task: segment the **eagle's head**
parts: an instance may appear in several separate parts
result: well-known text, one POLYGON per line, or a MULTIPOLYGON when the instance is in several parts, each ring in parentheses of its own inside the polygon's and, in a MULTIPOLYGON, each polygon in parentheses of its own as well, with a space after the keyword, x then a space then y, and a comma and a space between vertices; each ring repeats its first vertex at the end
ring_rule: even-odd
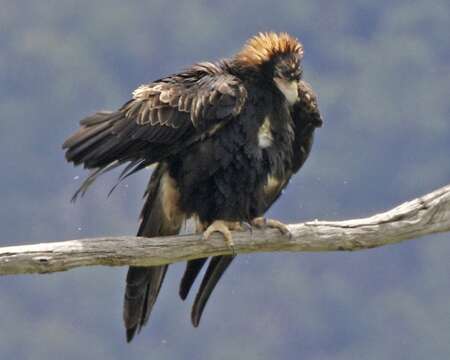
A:
POLYGON ((272 83, 286 98, 289 103, 294 103, 298 97, 298 83, 302 76, 302 72, 301 61, 303 57, 303 45, 295 38, 286 33, 277 34, 272 32, 260 33, 249 39, 242 49, 236 54, 235 59, 239 66, 246 70, 262 75, 265 79, 272 83))

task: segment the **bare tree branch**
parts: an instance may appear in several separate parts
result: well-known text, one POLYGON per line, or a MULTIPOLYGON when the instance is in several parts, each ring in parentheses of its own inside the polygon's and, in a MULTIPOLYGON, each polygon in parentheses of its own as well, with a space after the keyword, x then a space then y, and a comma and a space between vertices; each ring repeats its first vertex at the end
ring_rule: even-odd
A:
MULTIPOLYGON (((372 248, 435 233, 450 231, 450 184, 424 196, 402 204, 388 211, 367 218, 342 221, 315 221, 289 225, 291 237, 281 235, 278 230, 271 229, 233 233, 234 249, 235 254, 244 253, 287 251, 317 252, 322 251, 352 251, 372 248)), ((152 238, 144 238, 128 236, 120 237, 106 237, 0 248, 0 275, 34 273, 45 273, 63 271, 76 267, 100 265, 115 266, 132 265, 143 266, 164 264, 216 255, 230 254, 232 250, 227 245, 220 234, 215 234, 206 242, 198 235, 187 235, 152 238)))

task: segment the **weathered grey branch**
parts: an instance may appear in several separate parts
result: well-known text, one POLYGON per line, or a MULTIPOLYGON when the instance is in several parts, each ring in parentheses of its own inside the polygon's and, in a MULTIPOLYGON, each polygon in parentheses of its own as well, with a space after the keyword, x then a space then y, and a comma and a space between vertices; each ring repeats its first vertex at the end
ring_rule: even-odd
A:
MULTIPOLYGON (((450 184, 424 196, 402 204, 388 211, 367 218, 342 221, 315 221, 289 225, 291 237, 281 235, 278 230, 271 229, 233 233, 234 253, 244 253, 286 251, 318 252, 323 251, 351 251, 372 248, 435 233, 450 231, 450 184)), ((0 275, 32 273, 45 273, 63 271, 77 267, 99 265, 117 266, 130 265, 157 265, 216 255, 230 254, 231 250, 224 241, 220 234, 214 234, 209 241, 205 241, 198 235, 188 235, 152 238, 144 238, 128 236, 120 237, 106 237, 0 248, 0 275)))

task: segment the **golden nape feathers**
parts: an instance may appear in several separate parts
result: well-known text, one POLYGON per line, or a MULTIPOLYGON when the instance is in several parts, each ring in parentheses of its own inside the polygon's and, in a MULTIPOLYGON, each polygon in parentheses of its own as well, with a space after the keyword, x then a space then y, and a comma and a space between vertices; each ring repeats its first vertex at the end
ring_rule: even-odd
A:
POLYGON ((282 33, 267 32, 263 33, 260 33, 249 39, 241 50, 237 53, 235 58, 241 65, 249 67, 258 67, 268 62, 279 55, 288 54, 298 54, 299 60, 301 60, 303 56, 303 46, 297 39, 284 32, 282 33))

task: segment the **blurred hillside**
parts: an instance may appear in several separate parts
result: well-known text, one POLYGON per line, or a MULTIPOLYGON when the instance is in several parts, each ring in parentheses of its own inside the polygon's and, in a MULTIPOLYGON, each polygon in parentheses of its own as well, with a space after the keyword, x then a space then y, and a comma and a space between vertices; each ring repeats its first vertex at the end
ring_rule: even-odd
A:
MULTIPOLYGON (((71 205, 69 199, 86 173, 65 163, 61 143, 76 128, 81 118, 99 109, 115 109, 125 102, 137 85, 179 70, 194 62, 231 56, 251 34, 265 30, 286 31, 298 37, 305 46, 304 74, 318 93, 325 124, 318 132, 312 156, 269 215, 288 222, 317 218, 336 219, 365 216, 447 184, 450 178, 450 2, 442 0, 386 1, 258 1, 236 2, 214 1, 52 1, 0 1, 0 222, 2 246, 95 236, 134 234, 148 172, 130 178, 108 199, 106 195, 116 175, 105 176, 81 201, 71 205)), ((227 273, 207 306, 201 326, 194 330, 189 323, 191 298, 185 304, 176 297, 183 264, 173 265, 152 316, 151 323, 131 345, 126 345, 121 316, 124 268, 89 268, 51 275, 5 277, 0 280, 0 359, 173 359, 178 358, 211 359, 243 358, 248 359, 447 359, 450 354, 450 245, 447 234, 405 244, 350 254, 271 254, 239 257, 227 273)))

